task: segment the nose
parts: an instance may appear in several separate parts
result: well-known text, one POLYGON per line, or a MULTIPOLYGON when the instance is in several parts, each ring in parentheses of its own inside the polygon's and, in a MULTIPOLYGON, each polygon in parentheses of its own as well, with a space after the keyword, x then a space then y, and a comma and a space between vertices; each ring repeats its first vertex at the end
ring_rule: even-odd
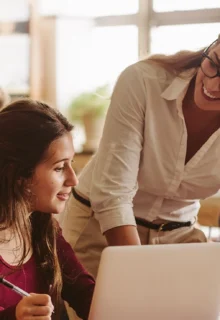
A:
POLYGON ((220 92, 220 77, 217 77, 213 78, 209 78, 206 85, 207 90, 211 93, 212 92, 220 92))
POLYGON ((78 179, 75 173, 75 172, 71 166, 69 169, 69 172, 65 181, 65 185, 71 187, 76 186, 78 183, 78 179))

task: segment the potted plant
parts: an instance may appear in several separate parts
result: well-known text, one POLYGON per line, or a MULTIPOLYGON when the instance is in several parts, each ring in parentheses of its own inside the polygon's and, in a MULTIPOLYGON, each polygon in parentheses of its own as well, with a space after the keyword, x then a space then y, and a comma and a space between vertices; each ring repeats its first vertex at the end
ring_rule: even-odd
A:
POLYGON ((110 102, 110 94, 109 85, 97 87, 94 91, 83 92, 79 95, 73 99, 69 106, 68 113, 69 117, 71 121, 79 121, 83 124, 85 131, 86 141, 83 147, 84 151, 89 151, 93 152, 97 150, 99 144, 103 129, 105 118, 106 113, 110 102))

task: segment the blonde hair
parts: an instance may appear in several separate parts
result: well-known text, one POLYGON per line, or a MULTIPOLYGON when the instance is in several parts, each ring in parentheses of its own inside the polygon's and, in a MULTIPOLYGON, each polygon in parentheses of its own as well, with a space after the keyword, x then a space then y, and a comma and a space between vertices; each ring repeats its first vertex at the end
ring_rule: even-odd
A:
POLYGON ((9 102, 10 104, 10 97, 8 93, 2 88, 0 86, 0 110, 4 108, 9 102))
MULTIPOLYGON (((177 54, 169 55, 156 54, 147 58, 146 61, 149 61, 155 63, 163 68, 172 74, 177 75, 178 75, 183 72, 193 68, 198 68, 201 64, 203 58, 202 53, 204 52, 205 48, 202 49, 198 51, 182 51, 175 53, 177 54)), ((219 35, 217 40, 216 40, 207 48, 207 52, 211 47, 218 45, 220 42, 220 35, 219 35)))

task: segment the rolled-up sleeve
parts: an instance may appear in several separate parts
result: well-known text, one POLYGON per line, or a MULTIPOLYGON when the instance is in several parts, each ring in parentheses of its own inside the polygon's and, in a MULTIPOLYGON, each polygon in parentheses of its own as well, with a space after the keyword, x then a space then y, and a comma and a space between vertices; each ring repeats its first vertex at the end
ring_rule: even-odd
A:
POLYGON ((91 202, 95 217, 99 221, 102 232, 118 226, 127 225, 136 225, 133 212, 133 198, 137 190, 137 178, 143 143, 143 136, 145 119, 146 91, 142 74, 136 65, 131 65, 120 75, 113 92, 99 149, 96 155, 96 161, 93 171, 90 195, 91 202))

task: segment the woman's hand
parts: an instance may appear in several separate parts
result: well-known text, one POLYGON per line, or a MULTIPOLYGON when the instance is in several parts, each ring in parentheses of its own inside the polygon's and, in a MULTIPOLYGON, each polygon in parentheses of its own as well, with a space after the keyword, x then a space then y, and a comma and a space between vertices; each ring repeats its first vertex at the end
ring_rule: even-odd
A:
POLYGON ((31 320, 32 318, 36 320, 51 320, 51 315, 53 311, 54 308, 52 304, 50 296, 45 294, 31 294, 30 296, 22 298, 22 300, 17 304, 16 311, 16 319, 19 320, 31 320))

